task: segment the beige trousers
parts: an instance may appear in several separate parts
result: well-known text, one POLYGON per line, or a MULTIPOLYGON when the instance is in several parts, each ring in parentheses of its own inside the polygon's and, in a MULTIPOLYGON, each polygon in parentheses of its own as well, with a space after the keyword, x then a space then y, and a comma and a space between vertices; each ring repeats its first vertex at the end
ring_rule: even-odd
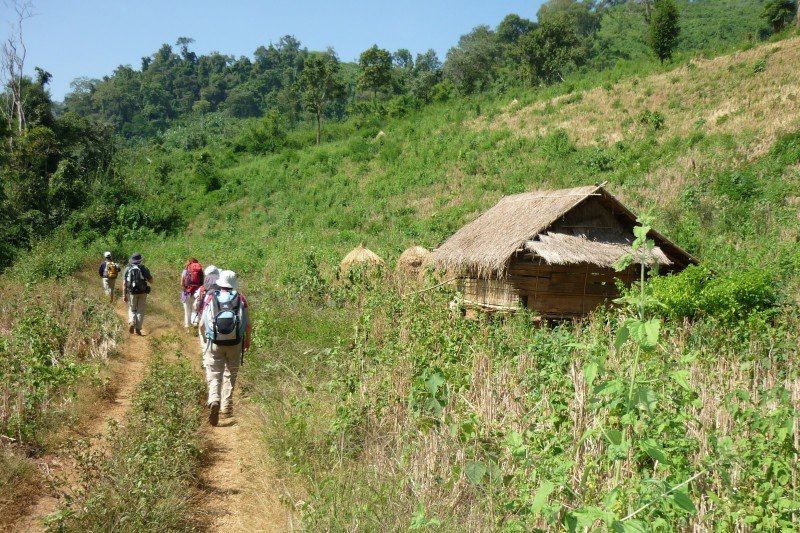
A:
POLYGON ((113 295, 115 288, 116 278, 102 278, 103 289, 105 294, 113 299, 113 295))
POLYGON ((232 408, 232 395, 242 357, 242 345, 228 346, 219 346, 209 342, 204 353, 203 362, 205 369, 208 388, 208 405, 218 400, 221 404, 222 411, 232 408))
POLYGON ((145 314, 147 293, 141 294, 128 294, 128 321, 129 325, 133 325, 136 332, 141 330, 145 314))

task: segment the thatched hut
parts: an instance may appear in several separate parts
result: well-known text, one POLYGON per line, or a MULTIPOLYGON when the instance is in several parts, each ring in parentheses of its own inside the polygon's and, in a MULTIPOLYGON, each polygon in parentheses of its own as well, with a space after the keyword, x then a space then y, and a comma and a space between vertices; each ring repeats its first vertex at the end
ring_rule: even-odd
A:
MULTIPOLYGON (((606 301, 618 295, 616 280, 629 284, 635 279, 638 266, 634 265, 622 272, 616 272, 612 266, 623 256, 630 253, 636 216, 601 186, 586 186, 570 189, 531 192, 504 197, 493 207, 459 230, 433 253, 436 265, 460 273, 466 304, 492 310, 507 310, 526 307, 548 318, 582 316, 606 301)), ((679 271, 698 260, 652 229, 648 235, 656 245, 645 262, 652 265, 658 264, 660 271, 679 271)))
POLYGON ((377 267, 383 265, 384 263, 383 259, 367 248, 362 243, 347 254, 340 263, 339 270, 342 273, 346 273, 355 267, 361 266, 368 267, 377 267))
POLYGON ((431 252, 422 246, 413 246, 402 252, 398 259, 396 268, 398 272, 407 275, 418 276, 424 269, 430 260, 431 252))

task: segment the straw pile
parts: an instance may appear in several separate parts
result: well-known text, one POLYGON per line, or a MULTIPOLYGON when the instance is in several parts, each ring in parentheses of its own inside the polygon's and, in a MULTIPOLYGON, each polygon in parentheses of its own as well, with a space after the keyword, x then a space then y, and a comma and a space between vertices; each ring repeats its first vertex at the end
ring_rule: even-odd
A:
POLYGON ((432 252, 421 246, 412 246, 404 251, 399 257, 397 263, 397 268, 398 273, 415 276, 420 274, 428 263, 432 252))
POLYGON ((358 266, 375 267, 383 265, 384 261, 376 254, 367 248, 362 243, 351 251, 344 257, 339 266, 340 272, 345 273, 358 266))

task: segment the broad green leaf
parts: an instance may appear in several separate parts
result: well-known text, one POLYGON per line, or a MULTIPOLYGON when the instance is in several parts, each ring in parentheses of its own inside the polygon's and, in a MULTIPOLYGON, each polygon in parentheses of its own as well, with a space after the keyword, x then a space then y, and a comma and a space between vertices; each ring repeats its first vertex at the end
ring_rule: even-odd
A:
POLYGON ((605 434, 609 441, 613 444, 617 446, 621 444, 622 440, 622 432, 615 429, 611 429, 607 431, 606 430, 605 434))
POLYGON ((598 385, 594 390, 594 395, 609 395, 618 392, 622 389, 622 383, 619 379, 614 379, 598 385))
POLYGON ((465 474, 469 481, 475 485, 481 485, 484 477, 487 471, 487 469, 484 463, 479 461, 471 461, 466 464, 465 469, 465 474))
POLYGON ((648 530, 646 525, 643 521, 635 520, 620 521, 618 520, 613 523, 612 527, 614 532, 621 533, 646 533, 648 530))
POLYGON ((517 448, 523 446, 523 440, 522 435, 514 431, 510 431, 506 437, 506 441, 509 446, 513 448, 517 448))
POLYGON ((621 327, 617 333, 615 341, 615 348, 618 350, 623 346, 628 339, 630 335, 629 325, 626 321, 621 327))
POLYGON ((425 385, 426 389, 431 395, 436 396, 440 387, 445 383, 444 378, 438 373, 434 373, 426 380, 425 385))
POLYGON ((659 319, 654 319, 649 320, 643 324, 644 332, 644 343, 643 345, 649 348, 655 348, 658 344, 661 323, 659 319))
POLYGON ((591 386, 598 373, 598 366, 596 362, 589 362, 584 368, 584 379, 587 385, 591 386))
POLYGON ((679 385, 683 388, 688 391, 692 390, 688 380, 690 373, 688 370, 678 370, 671 372, 670 377, 679 385))
POLYGON ((641 442, 641 445, 645 452, 653 459, 658 461, 663 464, 671 464, 671 462, 666 455, 662 448, 659 447, 654 440, 650 439, 646 439, 641 442))
POLYGON ((530 509, 534 516, 538 514, 547 502, 549 496, 555 488, 555 484, 549 481, 543 481, 538 488, 531 504, 530 509))
POLYGON ((692 514, 696 514, 697 511, 695 506, 691 499, 687 493, 683 491, 677 491, 672 494, 673 501, 677 506, 686 511, 692 514))

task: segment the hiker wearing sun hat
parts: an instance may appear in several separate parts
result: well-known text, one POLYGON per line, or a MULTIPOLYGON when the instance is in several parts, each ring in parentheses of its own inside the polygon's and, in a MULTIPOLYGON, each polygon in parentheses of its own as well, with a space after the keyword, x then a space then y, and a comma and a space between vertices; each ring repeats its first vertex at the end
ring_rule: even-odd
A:
POLYGON ((107 250, 104 254, 104 261, 99 265, 98 273, 102 280, 103 288, 105 295, 108 296, 110 301, 114 302, 116 280, 120 271, 120 266, 113 261, 111 252, 107 250))
POLYGON ((195 292, 194 307, 194 315, 196 319, 193 323, 193 325, 197 326, 204 307, 205 296, 216 288, 216 281, 218 280, 220 271, 215 265, 208 265, 204 271, 204 281, 202 286, 195 292))
POLYGON ((204 342, 203 363, 206 373, 208 389, 209 422, 216 427, 221 412, 227 416, 232 416, 232 395, 239 367, 242 362, 244 352, 249 349, 251 334, 247 299, 237 290, 237 279, 234 271, 224 270, 219 273, 215 289, 208 292, 204 301, 204 307, 199 326, 200 335, 204 342))
POLYGON ((129 319, 129 332, 141 335, 141 330, 145 314, 147 295, 150 291, 149 283, 152 283, 153 279, 149 269, 142 264, 143 260, 141 253, 135 253, 131 257, 123 275, 123 299, 128 305, 129 311, 128 315, 129 319))

